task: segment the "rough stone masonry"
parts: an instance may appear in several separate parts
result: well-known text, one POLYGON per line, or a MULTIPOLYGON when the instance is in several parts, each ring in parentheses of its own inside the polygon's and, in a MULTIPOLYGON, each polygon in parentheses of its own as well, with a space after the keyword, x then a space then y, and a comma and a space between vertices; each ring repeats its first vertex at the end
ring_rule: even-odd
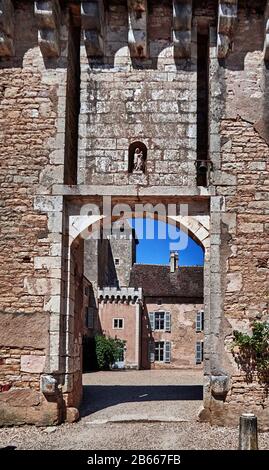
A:
POLYGON ((269 427, 268 397, 257 380, 247 384, 244 374, 238 369, 230 350, 233 328, 249 331, 252 320, 269 320, 269 232, 268 122, 269 76, 267 60, 269 56, 268 35, 269 1, 231 0, 222 1, 172 0, 50 1, 0 0, 0 123, 1 183, 0 360, 0 424, 5 425, 26 423, 48 425, 77 419, 82 390, 81 379, 81 325, 78 307, 82 293, 76 288, 83 273, 83 241, 79 234, 96 220, 91 216, 85 226, 80 214, 81 207, 91 201, 102 207, 102 196, 110 195, 113 203, 188 204, 190 217, 182 221, 205 250, 204 286, 205 314, 205 335, 204 406, 199 419, 222 425, 237 425, 241 411, 254 411, 263 430, 269 427), (144 172, 133 172, 130 162, 134 145, 144 151, 144 172), (201 177, 201 167, 206 170, 201 177))

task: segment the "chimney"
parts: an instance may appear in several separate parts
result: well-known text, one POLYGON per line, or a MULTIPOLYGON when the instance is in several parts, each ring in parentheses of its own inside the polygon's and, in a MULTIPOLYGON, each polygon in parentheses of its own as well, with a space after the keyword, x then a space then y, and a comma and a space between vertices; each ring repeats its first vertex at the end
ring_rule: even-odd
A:
POLYGON ((170 271, 171 273, 175 273, 178 268, 178 253, 173 251, 171 251, 170 254, 170 271))

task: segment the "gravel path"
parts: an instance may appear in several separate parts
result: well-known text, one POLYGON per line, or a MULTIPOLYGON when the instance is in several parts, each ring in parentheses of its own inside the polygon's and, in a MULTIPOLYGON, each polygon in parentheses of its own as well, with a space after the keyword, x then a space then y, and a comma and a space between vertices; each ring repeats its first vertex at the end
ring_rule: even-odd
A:
MULTIPOLYGON (((0 446, 14 445, 18 449, 49 449, 54 450, 60 449, 111 450, 123 450, 127 449, 136 450, 153 450, 218 449, 237 449, 238 443, 238 429, 211 427, 207 424, 194 422, 186 423, 145 423, 90 425, 82 421, 71 425, 67 424, 62 425, 48 434, 49 428, 45 429, 27 426, 20 428, 0 429, 0 446)), ((259 449, 269 449, 269 433, 261 433, 259 437, 259 449)))
MULTIPOLYGON (((201 374, 188 371, 133 371, 119 372, 112 372, 88 374, 84 375, 85 395, 84 406, 82 412, 83 417, 78 423, 68 424, 50 428, 39 428, 32 426, 5 428, 0 429, 0 447, 14 446, 18 449, 48 449, 123 450, 127 449, 136 450, 234 449, 238 447, 238 429, 230 428, 212 427, 207 424, 196 422, 197 409, 201 406, 201 390, 202 378, 201 374), (183 422, 110 422, 119 419, 147 419, 148 416, 152 419, 180 420, 183 422)), ((269 449, 269 433, 259 434, 259 449, 269 449)))

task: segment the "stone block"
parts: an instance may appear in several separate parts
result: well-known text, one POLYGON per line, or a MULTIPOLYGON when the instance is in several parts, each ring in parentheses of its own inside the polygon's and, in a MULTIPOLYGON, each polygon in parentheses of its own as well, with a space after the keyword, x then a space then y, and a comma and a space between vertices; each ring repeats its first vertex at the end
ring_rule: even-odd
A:
POLYGON ((16 313, 12 314, 6 313, 0 313, 0 344, 2 344, 6 347, 15 347, 19 348, 30 347, 37 349, 46 348, 48 344, 49 315, 44 312, 40 313, 16 313))
POLYGON ((79 412, 77 408, 72 407, 68 407, 66 410, 66 421, 69 423, 73 423, 79 420, 79 412))
POLYGON ((43 212, 61 212, 63 208, 63 198, 60 196, 36 196, 34 202, 34 208, 43 212))
POLYGON ((229 390, 230 386, 230 381, 229 376, 225 375, 212 375, 211 378, 211 388, 212 392, 215 397, 224 398, 227 394, 229 390))
POLYGON ((0 406, 4 404, 11 407, 27 407, 36 406, 40 404, 40 393, 33 390, 27 389, 14 389, 0 393, 0 406))
POLYGON ((227 292, 237 292, 241 290, 243 285, 243 282, 242 273, 236 272, 234 273, 228 273, 227 276, 227 292))
POLYGON ((50 295, 60 295, 61 290, 61 283, 59 279, 55 279, 52 281, 51 279, 45 278, 38 278, 34 277, 32 278, 26 278, 24 281, 24 287, 27 291, 29 294, 37 296, 50 295))
POLYGON ((247 223, 240 223, 238 227, 238 231, 244 233, 258 233, 263 232, 263 224, 261 223, 249 222, 245 222, 247 223))
POLYGON ((20 370, 23 372, 36 373, 42 373, 44 369, 46 360, 46 356, 32 355, 22 355, 21 358, 20 370))
POLYGON ((41 392, 45 395, 55 395, 57 392, 57 382, 55 378, 53 376, 49 375, 42 375, 40 378, 40 388, 41 392))

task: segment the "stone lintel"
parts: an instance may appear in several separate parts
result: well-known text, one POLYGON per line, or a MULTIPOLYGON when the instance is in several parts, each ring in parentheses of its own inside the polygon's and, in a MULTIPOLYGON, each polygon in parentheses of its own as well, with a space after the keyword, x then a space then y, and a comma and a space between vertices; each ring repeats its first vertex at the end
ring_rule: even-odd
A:
POLYGON ((81 1, 81 21, 86 52, 88 57, 98 57, 103 56, 104 52, 103 28, 104 26, 104 16, 105 18, 103 0, 94 0, 90 1, 81 1))
POLYGON ((191 39, 192 17, 192 0, 173 0, 173 20, 172 39, 174 46, 174 56, 179 59, 182 58, 191 58, 191 39))
POLYGON ((121 302, 136 303, 140 300, 142 300, 142 288, 135 289, 130 287, 122 288, 119 289, 115 287, 106 287, 102 288, 98 288, 98 299, 100 303, 101 301, 108 302, 121 302))
POLYGON ((217 55, 219 59, 224 59, 227 55, 231 47, 232 40, 232 36, 235 24, 237 20, 237 16, 238 0, 219 0, 218 11, 218 17, 217 40, 217 55))
POLYGON ((193 186, 164 186, 138 187, 134 185, 127 186, 91 185, 78 185, 74 186, 62 185, 53 185, 53 195, 56 196, 94 196, 98 197, 109 196, 119 196, 132 197, 130 196, 138 197, 142 196, 147 197, 160 197, 164 198, 165 196, 170 197, 203 197, 207 198, 215 195, 215 188, 213 187, 208 188, 193 186))
POLYGON ((51 0, 49 1, 35 1, 34 8, 35 15, 37 19, 38 29, 38 42, 43 56, 48 57, 59 57, 60 53, 60 24, 61 12, 60 5, 58 0, 51 0))
POLYGON ((14 56, 14 46, 13 42, 14 32, 14 10, 12 0, 0 0, 0 56, 5 57, 14 56))
POLYGON ((128 0, 128 41, 130 52, 131 57, 142 59, 147 57, 148 50, 147 39, 147 29, 148 11, 147 0, 128 0))

